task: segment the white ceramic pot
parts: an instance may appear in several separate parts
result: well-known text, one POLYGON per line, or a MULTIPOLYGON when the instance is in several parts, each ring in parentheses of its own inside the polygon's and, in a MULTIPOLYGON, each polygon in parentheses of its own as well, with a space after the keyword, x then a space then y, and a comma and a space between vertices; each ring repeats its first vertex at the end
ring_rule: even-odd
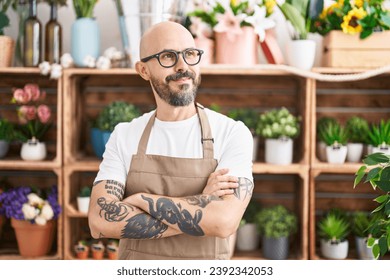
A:
POLYGON ((252 161, 255 162, 256 162, 257 158, 258 149, 258 145, 259 137, 257 136, 253 136, 253 150, 252 161))
POLYGON ((380 153, 378 152, 383 153, 389 155, 390 155, 390 146, 381 146, 377 147, 373 147, 372 149, 372 153, 380 153))
POLYGON ((305 70, 309 70, 313 67, 315 56, 316 43, 312 40, 292 40, 287 43, 286 48, 286 53, 287 61, 288 65, 301 69, 305 70))
POLYGON ((347 240, 337 243, 333 243, 329 240, 327 240, 321 239, 321 252, 324 257, 330 259, 344 259, 347 257, 348 253, 349 244, 347 240))
POLYGON ((5 157, 9 149, 9 142, 8 142, 4 140, 0 140, 0 158, 1 158, 5 157))
POLYGON ((347 147, 345 146, 327 146, 326 148, 326 152, 328 163, 337 164, 341 164, 345 162, 347 154, 347 147))
POLYGON ((90 197, 77 197, 77 204, 79 212, 87 214, 88 212, 90 200, 90 197))
POLYGON ((283 165, 287 165, 292 163, 293 153, 293 140, 289 138, 280 138, 278 139, 266 139, 265 142, 265 161, 266 163, 283 165))
POLYGON ((22 159, 28 161, 39 161, 45 159, 47 154, 46 146, 44 142, 39 142, 39 141, 35 139, 30 139, 32 140, 28 140, 28 142, 22 144, 21 152, 20 154, 22 159))
POLYGON ((375 258, 373 254, 372 249, 367 246, 367 238, 363 237, 359 237, 355 236, 355 239, 356 249, 359 259, 368 260, 374 260, 375 258))
POLYGON ((258 249, 260 241, 260 237, 257 231, 256 224, 253 223, 249 223, 239 227, 237 231, 237 241, 236 246, 237 250, 242 251, 252 251, 258 249))
POLYGON ((363 152, 363 144, 361 143, 348 143, 347 146, 347 161, 356 163, 361 161, 361 159, 363 152))

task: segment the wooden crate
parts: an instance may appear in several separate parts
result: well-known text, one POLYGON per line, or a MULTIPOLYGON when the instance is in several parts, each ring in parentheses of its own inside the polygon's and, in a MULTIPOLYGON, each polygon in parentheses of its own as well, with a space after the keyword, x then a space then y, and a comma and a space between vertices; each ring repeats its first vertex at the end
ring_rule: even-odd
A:
MULTIPOLYGON (((62 173, 62 169, 58 168, 50 171, 27 171, 7 169, 0 169, 0 181, 2 186, 14 187, 23 186, 32 186, 42 188, 49 188, 57 184, 58 192, 58 200, 62 208, 62 211, 58 220, 57 221, 57 226, 53 245, 48 255, 47 255, 33 259, 63 259, 63 217, 64 213, 63 200, 62 173)), ((10 220, 7 218, 0 240, 0 259, 24 259, 19 254, 14 231, 10 224, 10 220)))
POLYGON ((346 34, 341 31, 331 31, 324 37, 323 44, 323 66, 326 67, 362 68, 367 68, 378 67, 390 64, 390 31, 377 32, 365 39, 360 39, 358 34, 356 35, 352 35, 346 34))

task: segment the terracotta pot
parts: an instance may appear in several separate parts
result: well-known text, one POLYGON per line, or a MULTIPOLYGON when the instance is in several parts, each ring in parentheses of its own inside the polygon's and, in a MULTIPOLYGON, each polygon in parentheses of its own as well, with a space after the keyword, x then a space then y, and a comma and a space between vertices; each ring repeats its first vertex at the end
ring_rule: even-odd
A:
POLYGON ((48 221, 46 225, 42 225, 32 224, 30 222, 22 220, 17 220, 11 217, 11 224, 15 231, 17 241, 19 250, 21 256, 26 257, 36 257, 43 256, 48 254, 52 246, 54 235, 55 224, 53 220, 48 221))
POLYGON ((89 248, 86 246, 77 244, 74 248, 77 259, 79 259, 83 260, 88 259, 89 252, 89 248))
POLYGON ((194 39, 196 47, 204 51, 200 63, 201 66, 205 66, 213 63, 214 59, 214 40, 205 37, 201 38, 198 38, 198 37, 194 39))
POLYGON ((92 250, 92 258, 96 260, 102 260, 104 255, 104 251, 102 250, 92 250))
POLYGON ((8 67, 12 66, 12 61, 14 54, 15 42, 11 37, 7 36, 0 36, 0 51, 1 49, 0 56, 0 68, 4 67, 8 67))
POLYGON ((258 41, 257 36, 252 27, 243 27, 241 34, 234 36, 232 40, 230 40, 228 34, 225 32, 221 33, 215 32, 216 44, 216 63, 223 64, 234 64, 247 66, 256 65, 258 58, 258 51, 257 53, 258 41))
POLYGON ((108 251, 107 256, 108 254, 108 259, 113 260, 117 260, 118 258, 118 252, 116 251, 114 252, 108 251))

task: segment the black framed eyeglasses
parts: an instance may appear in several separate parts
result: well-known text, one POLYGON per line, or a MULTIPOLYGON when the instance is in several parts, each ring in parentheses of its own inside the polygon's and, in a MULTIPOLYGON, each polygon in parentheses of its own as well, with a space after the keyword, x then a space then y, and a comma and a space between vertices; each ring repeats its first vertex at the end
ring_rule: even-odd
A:
POLYGON ((147 57, 141 59, 142 62, 146 62, 150 60, 151 59, 156 58, 161 66, 165 68, 169 68, 174 66, 178 62, 179 56, 181 53, 184 60, 188 65, 193 66, 199 63, 204 52, 202 50, 194 48, 188 48, 182 51, 168 50, 164 50, 160 52, 147 57))

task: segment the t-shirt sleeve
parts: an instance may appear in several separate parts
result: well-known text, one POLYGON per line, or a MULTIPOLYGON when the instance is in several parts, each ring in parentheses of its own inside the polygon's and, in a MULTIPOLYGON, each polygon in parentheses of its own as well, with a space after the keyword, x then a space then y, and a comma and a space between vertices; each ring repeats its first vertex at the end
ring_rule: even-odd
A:
POLYGON ((245 177, 253 182, 252 168, 253 162, 252 163, 253 147, 253 136, 249 130, 242 122, 238 121, 233 128, 226 140, 227 141, 222 151, 220 160, 217 167, 217 170, 224 168, 229 168, 229 174, 234 176, 241 177, 245 177))
POLYGON ((104 154, 103 155, 103 159, 100 165, 98 173, 94 181, 95 182, 103 180, 114 180, 124 184, 126 183, 126 176, 127 172, 126 170, 125 163, 122 158, 119 148, 120 146, 118 142, 119 138, 119 126, 120 125, 116 126, 109 139, 106 145, 104 154))

